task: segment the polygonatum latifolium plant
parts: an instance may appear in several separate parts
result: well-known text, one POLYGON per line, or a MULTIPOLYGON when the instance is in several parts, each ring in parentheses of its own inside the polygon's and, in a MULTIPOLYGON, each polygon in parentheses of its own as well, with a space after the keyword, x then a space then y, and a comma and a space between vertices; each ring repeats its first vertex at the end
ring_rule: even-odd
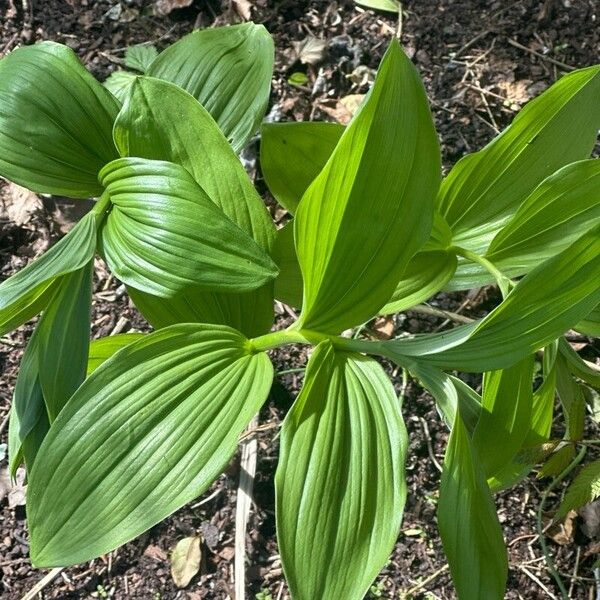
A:
MULTIPOLYGON (((600 126, 600 68, 594 67, 569 74, 524 108, 510 127, 482 150, 463 159, 442 179, 437 137, 420 76, 397 42, 390 43, 371 91, 347 128, 321 122, 263 125, 261 163, 269 189, 294 218, 278 232, 235 155, 235 143, 219 114, 208 111, 206 97, 163 75, 179 46, 189 58, 188 43, 206 34, 198 32, 135 67, 138 71, 118 101, 92 79, 66 48, 46 44, 18 50, 0 62, 1 102, 19 92, 26 101, 43 73, 60 81, 56 68, 39 60, 47 54, 71 65, 88 90, 77 106, 92 102, 79 123, 62 125, 68 114, 53 115, 51 134, 72 145, 82 127, 101 117, 102 154, 79 140, 92 159, 81 169, 81 148, 47 143, 37 172, 40 151, 21 144, 1 174, 37 191, 99 197, 96 208, 42 258, 0 286, 6 327, 11 328, 44 311, 23 359, 11 415, 11 460, 17 465, 22 451, 29 471, 28 506, 32 562, 38 566, 68 565, 92 559, 134 538, 207 489, 234 455, 240 434, 267 399, 274 372, 267 352, 289 343, 313 345, 302 388, 282 427, 280 460, 275 480, 278 543, 285 574, 293 599, 361 599, 388 558, 399 533, 406 494, 404 466, 408 444, 400 402, 377 356, 393 361, 430 391, 450 432, 441 483, 437 523, 459 598, 503 598, 507 575, 507 556, 491 493, 523 478, 537 461, 522 458, 548 441, 557 389, 567 419, 566 442, 581 436, 581 384, 597 385, 597 371, 576 354, 562 336, 573 327, 589 332, 596 327, 600 292, 600 161, 589 158, 600 126), (443 290, 491 284, 499 286, 504 300, 484 318, 443 332, 381 341, 339 335, 378 315, 407 309, 443 290), (121 335, 98 340, 76 353, 77 376, 50 344, 71 350, 89 334, 90 263, 97 250, 157 331, 147 335, 121 335), (274 295, 300 309, 299 319, 286 330, 271 331, 274 295), (481 394, 457 378, 454 371, 484 373, 481 394), (541 386, 532 382, 541 359, 541 386)), ((242 76, 234 88, 253 123, 262 117, 242 76)), ((2 107, 0 114, 12 135, 0 138, 7 148, 23 127, 33 127, 34 106, 26 126, 2 107)), ((201 64, 216 66, 204 84, 241 72, 222 58, 201 64)), ((272 51, 243 55, 248 74, 272 61, 272 51)), ((217 106, 240 106, 214 83, 210 96, 217 106)))

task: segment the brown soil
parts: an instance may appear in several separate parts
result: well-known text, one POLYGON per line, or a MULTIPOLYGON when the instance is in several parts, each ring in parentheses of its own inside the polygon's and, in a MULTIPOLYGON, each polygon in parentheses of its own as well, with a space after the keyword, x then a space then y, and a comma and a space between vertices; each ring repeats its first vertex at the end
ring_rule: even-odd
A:
MULTIPOLYGON (((512 120, 516 109, 568 70, 597 62, 600 48, 599 8, 595 0, 518 0, 511 2, 406 0, 402 42, 422 73, 434 111, 446 169, 465 153, 479 148, 512 120)), ((43 598, 225 599, 233 596, 233 536, 239 461, 234 459, 226 473, 203 496, 126 546, 91 563, 64 570, 42 593, 43 598), (184 591, 175 588, 169 570, 169 552, 178 540, 194 533, 203 536, 201 571, 184 591)), ((349 0, 251 0, 252 19, 264 23, 273 35, 277 49, 271 116, 281 120, 330 119, 339 112, 338 99, 367 91, 370 69, 375 69, 397 24, 393 16, 362 11, 349 0), (316 66, 305 66, 294 59, 292 43, 311 35, 327 40, 326 57, 316 66), (290 74, 305 71, 309 82, 300 89, 287 83, 290 74)), ((126 46, 152 40, 160 50, 194 28, 239 21, 235 0, 198 0, 163 17, 153 14, 155 2, 103 0, 29 1, 0 1, 0 53, 22 44, 47 39, 68 43, 101 81, 121 63, 126 46)), ((411 442, 408 463, 409 494, 402 533, 390 560, 367 597, 374 598, 455 598, 434 522, 440 473, 434 464, 442 460, 447 432, 439 420, 431 398, 412 382, 406 391, 404 410, 411 442)), ((277 461, 279 425, 301 384, 301 371, 276 377, 270 400, 260 414, 258 467, 247 538, 247 598, 264 591, 263 600, 287 597, 275 538, 273 477, 277 461)), ((535 514, 546 480, 531 478, 516 488, 495 497, 511 557, 507 598, 537 599, 559 597, 545 566, 535 530, 535 514)), ((73 204, 45 198, 22 224, 2 213, 0 236, 0 273, 4 279, 46 248, 75 219, 73 204)), ((29 562, 24 506, 9 508, 6 497, 0 501, 0 591, 5 599, 19 599, 47 572, 33 570, 29 562)), ((127 299, 122 288, 98 262, 96 271, 93 336, 98 337, 121 331, 147 330, 146 324, 127 299)), ((573 599, 594 597, 595 540, 568 532, 549 543, 573 599)), ((0 432, 6 442, 6 420, 19 361, 32 327, 27 326, 1 339, 0 432)), ((432 331, 441 321, 408 311, 392 320, 395 331, 432 331)), ((485 313, 498 298, 490 288, 472 297, 464 312, 474 317, 485 313)), ((299 348, 272 355, 277 371, 303 367, 305 357, 299 348)), ((465 296, 440 294, 433 303, 442 308, 456 309, 465 296)), ((2 199, 9 205, 11 189, 4 183, 2 199)), ((401 380, 391 365, 386 365, 399 389, 401 380)), ((284 325, 290 317, 282 308, 277 325, 284 325)), ((256 184, 268 196, 259 175, 256 184)))

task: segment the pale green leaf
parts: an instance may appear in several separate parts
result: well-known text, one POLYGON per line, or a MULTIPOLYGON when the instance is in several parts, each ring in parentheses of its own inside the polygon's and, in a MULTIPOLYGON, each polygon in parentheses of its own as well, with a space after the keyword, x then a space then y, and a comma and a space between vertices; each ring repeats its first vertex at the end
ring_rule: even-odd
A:
POLYGON ((303 312, 299 320, 303 328, 335 333, 368 320, 389 300, 409 260, 429 238, 433 217, 433 202, 440 176, 440 159, 438 143, 424 89, 416 70, 397 42, 393 40, 381 64, 374 86, 342 136, 326 166, 308 189, 300 202, 295 219, 295 242, 304 281, 303 312))
POLYGON ((600 337, 600 305, 597 305, 585 318, 574 326, 574 329, 588 335, 595 337, 600 337))
POLYGON ((302 306, 303 283, 302 276, 296 253, 294 242, 294 224, 293 219, 285 224, 282 228, 278 230, 273 247, 273 258, 279 269, 279 274, 275 281, 275 285, 274 290, 276 298, 293 307, 298 308, 302 306))
POLYGON ((500 600, 504 597, 508 568, 507 554, 501 528, 486 480, 485 474, 458 411, 447 447, 441 481, 437 516, 440 534, 458 597, 466 600, 475 599, 500 600))
POLYGON ((12 330, 36 315, 46 306, 56 289, 56 278, 79 269, 89 262, 94 255, 96 246, 96 216, 90 213, 84 217, 68 234, 41 256, 14 275, 0 284, 0 336, 12 330))
POLYGON ((591 386, 600 390, 600 367, 594 363, 584 360, 578 355, 565 338, 561 338, 559 342, 559 351, 565 360, 568 368, 570 372, 580 379, 586 382, 591 386))
POLYGON ((121 103, 125 102, 131 87, 138 75, 122 70, 118 70, 110 74, 103 84, 117 99, 121 103))
POLYGON ((145 73, 149 68, 153 61, 158 56, 158 52, 155 46, 146 44, 141 44, 129 47, 125 52, 124 63, 127 68, 133 69, 141 73, 145 73))
POLYGON ((112 550, 143 532, 203 492, 222 471, 236 450, 238 437, 267 397, 273 374, 271 363, 265 353, 250 354, 248 340, 228 327, 188 324, 160 330, 125 348, 98 368, 77 391, 55 421, 43 443, 31 474, 28 492, 28 513, 32 562, 38 566, 64 565, 84 562, 112 550))
POLYGON ((123 348, 147 336, 146 334, 136 333, 124 333, 105 337, 94 340, 89 344, 88 357, 86 372, 87 377, 117 352, 123 348))
POLYGON ((293 122, 291 123, 266 123, 262 125, 260 152, 260 160, 261 170, 269 190, 280 204, 293 215, 303 195, 329 159, 345 128, 338 123, 312 122, 293 122))
POLYGON ((117 102, 109 92, 88 73, 72 50, 66 46, 52 42, 44 42, 30 46, 23 46, 13 51, 0 60, 0 175, 34 191, 83 198, 101 195, 102 189, 96 177, 103 165, 118 156, 111 137, 113 123, 118 111, 117 102))
POLYGON ((484 373, 481 401, 482 410, 472 438, 473 445, 487 479, 493 477, 511 463, 523 444, 530 428, 533 400, 532 381, 533 377, 534 357, 532 355, 506 369, 484 373))
POLYGON ((571 373, 566 359, 562 353, 556 359, 556 387, 563 411, 566 424, 566 439, 576 441, 581 440, 583 437, 586 409, 586 402, 582 387, 579 382, 574 379, 571 373))
POLYGON ((303 388, 284 423, 281 438, 281 452, 276 478, 276 501, 278 541, 286 579, 295 600, 361 600, 388 558, 399 533, 406 493, 404 467, 407 439, 398 401, 391 383, 378 363, 361 355, 335 352, 329 342, 317 346, 309 362, 303 388))
POLYGON ((171 297, 193 284, 208 291, 250 291, 262 285, 276 276, 277 268, 270 258, 249 235, 227 218, 183 167, 170 162, 136 158, 123 158, 112 162, 102 169, 100 178, 111 200, 111 210, 102 227, 101 238, 104 255, 112 272, 124 282, 140 290, 159 296, 171 297))
POLYGON ((373 9, 378 10, 395 13, 398 13, 400 9, 400 2, 397 0, 355 0, 358 5, 373 9))
POLYGON ((264 27, 253 23, 245 23, 228 27, 220 27, 195 31, 184 37, 161 53, 151 64, 147 71, 148 75, 172 82, 184 89, 197 99, 213 117, 237 153, 257 130, 266 110, 269 98, 274 56, 273 41, 264 27))

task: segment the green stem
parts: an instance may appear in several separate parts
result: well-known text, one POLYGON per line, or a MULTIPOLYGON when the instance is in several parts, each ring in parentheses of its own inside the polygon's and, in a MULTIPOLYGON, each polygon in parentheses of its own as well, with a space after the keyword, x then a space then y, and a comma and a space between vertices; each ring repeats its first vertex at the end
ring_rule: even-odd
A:
POLYGON ((458 246, 454 246, 450 249, 458 255, 472 262, 479 264, 489 272, 495 279, 499 287, 504 298, 507 296, 510 290, 515 284, 511 279, 506 276, 490 261, 478 254, 467 249, 458 246))
POLYGON ((110 197, 107 191, 104 191, 103 193, 97 201, 92 210, 96 217, 97 226, 99 227, 103 221, 110 207, 111 203, 110 197))
POLYGON ((549 495, 560 483, 583 459, 588 449, 584 446, 569 465, 553 480, 543 494, 538 508, 536 522, 536 527, 545 561, 548 569, 550 573, 555 580, 563 599, 568 599, 569 595, 556 568, 552 557, 549 552, 543 530, 543 513, 546 502, 549 495))

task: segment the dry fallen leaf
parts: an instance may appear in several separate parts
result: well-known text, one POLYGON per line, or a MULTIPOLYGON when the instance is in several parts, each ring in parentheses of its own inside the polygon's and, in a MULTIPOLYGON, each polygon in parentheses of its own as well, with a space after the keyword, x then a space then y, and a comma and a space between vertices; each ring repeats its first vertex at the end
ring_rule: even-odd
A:
POLYGON ((252 5, 249 0, 233 0, 233 4, 237 13, 245 20, 250 20, 251 16, 252 5))
POLYGON ((11 481, 9 470, 5 468, 0 469, 0 501, 7 496, 9 508, 14 508, 18 506, 24 506, 26 502, 26 490, 27 486, 25 485, 26 473, 25 469, 21 467, 16 472, 15 480, 11 481))
POLYGON ((318 105, 321 110, 336 120, 339 124, 347 125, 362 102, 364 98, 364 94, 352 94, 342 98, 332 105, 328 102, 322 102, 318 105))
POLYGON ((294 51, 294 59, 299 61, 303 64, 309 64, 314 65, 322 61, 324 57, 327 44, 325 40, 312 36, 308 36, 299 42, 292 42, 292 46, 294 51))
POLYGON ((144 555, 158 562, 163 562, 167 561, 167 556, 165 552, 159 547, 155 545, 149 545, 144 551, 144 555))
POLYGON ((187 587, 194 576, 199 572, 201 559, 200 538, 196 536, 185 538, 179 541, 176 545, 171 555, 171 574, 176 587, 183 588, 187 587))
POLYGON ((378 339, 385 340, 389 340, 394 336, 395 328, 394 320, 392 316, 383 316, 377 318, 372 328, 373 332, 378 339))
POLYGON ((576 512, 572 510, 568 512, 563 521, 552 525, 547 531, 547 535, 556 543, 560 545, 568 545, 572 543, 574 538, 574 521, 577 516, 576 512))
POLYGON ((28 223, 34 214, 42 209, 42 203, 39 197, 34 193, 12 182, 8 184, 8 192, 6 196, 5 205, 6 212, 8 219, 18 226, 22 226, 28 223))
POLYGON ((194 0, 156 0, 154 7, 154 11, 155 15, 160 16, 165 16, 171 13, 172 11, 190 6, 194 0))

